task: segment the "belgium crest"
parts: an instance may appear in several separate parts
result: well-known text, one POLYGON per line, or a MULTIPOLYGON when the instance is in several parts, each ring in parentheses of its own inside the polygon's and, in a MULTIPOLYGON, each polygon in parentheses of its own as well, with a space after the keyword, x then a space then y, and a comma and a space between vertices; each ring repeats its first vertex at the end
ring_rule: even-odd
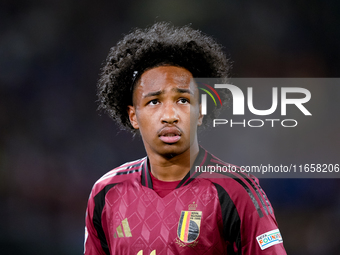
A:
POLYGON ((180 240, 185 243, 190 243, 195 241, 198 237, 200 233, 200 227, 201 223, 202 213, 201 211, 182 211, 180 217, 178 225, 177 235, 180 240))

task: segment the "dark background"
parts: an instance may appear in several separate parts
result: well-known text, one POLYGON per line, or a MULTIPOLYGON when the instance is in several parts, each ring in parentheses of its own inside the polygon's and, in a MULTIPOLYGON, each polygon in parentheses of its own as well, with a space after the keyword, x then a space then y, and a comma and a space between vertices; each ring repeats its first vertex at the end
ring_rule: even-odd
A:
MULTIPOLYGON (((192 27, 211 35, 224 45, 227 53, 234 62, 232 77, 339 77, 340 59, 340 2, 335 0, 323 1, 290 0, 278 2, 266 0, 259 1, 187 0, 160 1, 152 0, 140 1, 124 0, 110 1, 106 0, 90 1, 61 0, 57 1, 3 0, 0 5, 0 224, 0 254, 55 254, 62 255, 81 254, 83 249, 84 220, 87 199, 93 184, 101 175, 122 163, 144 156, 143 147, 139 138, 132 139, 131 135, 125 132, 119 132, 115 124, 105 115, 100 116, 96 110, 96 84, 102 63, 111 47, 134 27, 144 27, 156 21, 170 21, 175 25, 184 25, 192 23, 192 27)), ((340 240, 338 236, 340 212, 340 182, 334 179, 301 179, 279 180, 260 180, 273 205, 288 254, 340 254, 340 240)), ((340 137, 334 128, 334 139, 326 141, 331 144, 340 137)), ((324 100, 338 100, 338 95, 333 94, 324 100)))

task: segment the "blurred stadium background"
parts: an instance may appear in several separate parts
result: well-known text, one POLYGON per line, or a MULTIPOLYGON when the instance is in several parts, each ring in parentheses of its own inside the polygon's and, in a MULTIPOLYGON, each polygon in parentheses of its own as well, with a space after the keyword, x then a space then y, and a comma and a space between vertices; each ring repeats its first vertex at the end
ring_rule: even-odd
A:
MULTIPOLYGON (((170 21, 175 25, 185 25, 191 23, 193 27, 213 36, 224 46, 227 53, 234 62, 233 77, 340 77, 340 2, 333 0, 322 1, 290 0, 278 2, 266 0, 257 1, 195 0, 155 1, 109 0, 87 1, 61 0, 57 1, 3 0, 0 4, 0 233, 0 254, 35 254, 66 255, 81 254, 83 250, 84 218, 88 195, 94 182, 107 171, 124 162, 144 156, 144 150, 139 138, 132 139, 129 133, 121 132, 106 115, 100 116, 96 110, 96 83, 101 65, 111 47, 134 27, 144 27, 156 21, 170 21)), ((337 234, 340 223, 340 181, 332 179, 279 179, 260 180, 274 207, 287 252, 291 255, 340 254, 340 239, 337 234)), ((329 136, 333 138, 325 141, 333 149, 332 144, 339 141, 339 121, 335 123, 329 136)), ((326 94, 325 101, 339 100, 339 95, 326 94)), ((338 109, 334 109, 334 117, 339 119, 338 109)))

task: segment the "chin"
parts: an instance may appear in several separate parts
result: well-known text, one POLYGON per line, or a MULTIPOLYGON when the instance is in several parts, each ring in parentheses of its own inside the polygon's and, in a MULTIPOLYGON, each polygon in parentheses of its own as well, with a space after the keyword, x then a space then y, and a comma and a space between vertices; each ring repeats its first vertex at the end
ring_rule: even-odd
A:
POLYGON ((174 143, 176 144, 166 144, 161 147, 163 148, 160 148, 157 150, 159 154, 165 157, 170 159, 185 152, 185 151, 190 147, 181 145, 174 143))

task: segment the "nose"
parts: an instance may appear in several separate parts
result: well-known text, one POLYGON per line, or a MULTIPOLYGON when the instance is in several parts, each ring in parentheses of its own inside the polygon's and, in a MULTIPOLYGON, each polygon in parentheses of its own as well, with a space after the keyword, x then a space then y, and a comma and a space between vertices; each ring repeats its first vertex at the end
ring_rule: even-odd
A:
POLYGON ((179 118, 178 117, 178 113, 175 107, 172 103, 169 103, 164 105, 163 112, 161 116, 161 120, 162 124, 166 124, 167 123, 169 124, 178 123, 179 118))

